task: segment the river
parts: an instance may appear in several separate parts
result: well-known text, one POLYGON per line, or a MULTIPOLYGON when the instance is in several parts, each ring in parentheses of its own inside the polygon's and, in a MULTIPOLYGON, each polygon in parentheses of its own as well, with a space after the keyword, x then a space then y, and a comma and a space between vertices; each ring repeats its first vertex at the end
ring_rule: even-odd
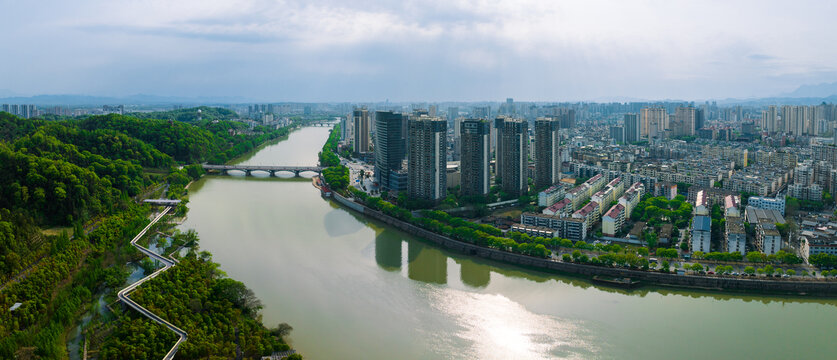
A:
MULTIPOLYGON (((292 325, 291 344, 309 359, 548 359, 552 358, 649 359, 673 358, 682 359, 755 358, 764 359, 833 358, 837 351, 832 331, 837 323, 837 301, 794 297, 741 296, 667 289, 641 289, 629 293, 595 286, 584 280, 535 271, 444 251, 404 233, 365 218, 321 198, 309 179, 284 179, 235 176, 207 176, 191 186, 188 218, 181 228, 198 230, 201 248, 209 251, 227 274, 251 287, 264 304, 264 322, 269 328, 283 321, 292 325)), ((317 163, 317 154, 328 135, 328 128, 310 127, 294 131, 288 139, 265 147, 242 161, 247 164, 270 165, 312 165, 317 163)))

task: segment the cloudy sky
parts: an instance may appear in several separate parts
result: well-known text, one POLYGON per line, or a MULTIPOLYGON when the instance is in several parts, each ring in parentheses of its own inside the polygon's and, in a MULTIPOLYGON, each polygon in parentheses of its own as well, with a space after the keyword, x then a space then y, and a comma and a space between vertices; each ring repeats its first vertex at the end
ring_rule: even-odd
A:
POLYGON ((79 94, 121 96, 141 93, 174 96, 236 96, 265 101, 339 101, 498 100, 505 99, 549 101, 621 99, 689 99, 772 96, 789 92, 801 85, 837 81, 837 5, 832 1, 556 1, 505 0, 489 1, 447 0, 404 1, 128 0, 1 0, 0 42, 5 50, 0 59, 0 92, 22 94, 79 94))

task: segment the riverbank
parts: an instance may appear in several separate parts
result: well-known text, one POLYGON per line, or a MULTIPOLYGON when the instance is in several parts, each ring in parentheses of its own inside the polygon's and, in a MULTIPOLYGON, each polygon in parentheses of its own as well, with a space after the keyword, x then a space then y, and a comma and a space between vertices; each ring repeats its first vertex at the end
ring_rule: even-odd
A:
POLYGON ((257 153, 262 150, 266 147, 273 145, 286 140, 297 130, 306 127, 302 125, 296 124, 289 129, 287 134, 278 137, 264 142, 253 149, 247 152, 227 161, 223 164, 230 165, 235 165, 250 159, 257 153))
POLYGON ((781 294, 831 296, 837 296, 837 283, 826 281, 815 281, 751 279, 701 276, 697 275, 682 275, 580 264, 527 256, 479 246, 440 235, 372 209, 334 192, 331 197, 341 205, 389 225, 443 247, 466 254, 531 268, 564 274, 570 274, 591 279, 595 276, 626 278, 641 281, 640 285, 653 285, 717 291, 742 292, 753 292, 769 294, 781 294))

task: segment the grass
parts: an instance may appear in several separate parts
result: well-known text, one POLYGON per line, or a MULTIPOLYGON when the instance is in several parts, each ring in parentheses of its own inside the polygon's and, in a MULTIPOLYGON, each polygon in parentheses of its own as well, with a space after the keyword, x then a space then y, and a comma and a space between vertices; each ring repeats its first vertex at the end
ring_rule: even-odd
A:
POLYGON ((517 208, 504 208, 506 209, 501 209, 497 210, 492 213, 493 216, 503 218, 510 217, 514 219, 519 219, 523 211, 521 209, 517 208))
POLYGON ((42 228, 41 233, 46 236, 56 236, 60 235, 63 231, 66 231, 68 236, 73 236, 73 228, 71 227, 51 227, 53 228, 43 229, 42 228))

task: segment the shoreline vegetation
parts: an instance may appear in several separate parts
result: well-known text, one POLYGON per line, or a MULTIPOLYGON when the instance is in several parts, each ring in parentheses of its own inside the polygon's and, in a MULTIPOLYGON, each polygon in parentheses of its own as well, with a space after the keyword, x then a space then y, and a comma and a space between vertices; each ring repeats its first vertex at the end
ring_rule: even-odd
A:
MULTIPOLYGON (((751 292, 832 296, 837 296, 837 282, 830 279, 806 278, 741 278, 730 275, 700 275, 701 270, 711 270, 695 263, 679 274, 671 269, 669 262, 674 259, 667 249, 654 256, 660 257, 659 264, 649 261, 650 257, 646 247, 634 251, 628 251, 619 245, 594 245, 581 241, 574 243, 568 239, 534 237, 514 232, 507 234, 490 225, 474 223, 437 210, 422 210, 414 212, 376 197, 371 197, 364 192, 348 185, 348 175, 341 164, 324 169, 322 178, 335 193, 334 197, 340 204, 446 247, 455 249, 467 254, 490 258, 513 264, 540 268, 588 277, 607 276, 640 280, 642 285, 655 285, 721 291, 747 291, 751 292), (551 258, 553 251, 565 251, 559 260, 551 258), (595 254, 591 254, 591 250, 600 250, 595 254)), ((775 272, 773 264, 765 264, 763 272, 775 272)), ((713 259, 717 254, 706 254, 708 259, 713 259)))
MULTIPOLYGON (((245 155, 278 139, 286 138, 292 129, 305 121, 293 121, 292 126, 277 128, 249 125, 231 120, 235 113, 219 110, 211 120, 183 116, 196 110, 186 108, 175 115, 143 119, 115 114, 51 121, 21 118, 0 111, 0 200, 0 307, 14 310, 0 312, 0 358, 67 358, 70 349, 68 341, 73 328, 80 329, 86 351, 98 351, 99 359, 141 359, 162 357, 174 342, 174 334, 116 301, 116 293, 140 267, 147 273, 157 267, 127 242, 149 223, 150 205, 140 203, 145 198, 186 199, 188 184, 204 175, 199 162, 225 162, 245 155), (43 234, 41 229, 63 229, 43 234)), ((168 254, 177 254, 184 246, 189 249, 178 260, 180 264, 139 287, 131 299, 189 333, 188 341, 181 346, 177 358, 236 357, 257 357, 290 349, 284 340, 292 329, 287 323, 270 330, 260 322, 260 302, 243 283, 228 278, 207 252, 200 251, 196 234, 173 231, 172 217, 183 217, 187 210, 185 199, 165 221, 157 224, 142 241, 153 241, 168 254)))
POLYGON ((509 264, 561 274, 579 276, 588 280, 597 275, 618 278, 628 278, 641 281, 639 286, 649 285, 674 288, 702 290, 734 294, 751 294, 756 295, 771 294, 834 297, 837 293, 837 281, 821 279, 804 281, 784 279, 721 277, 702 276, 693 274, 684 274, 666 273, 655 271, 645 271, 631 267, 599 266, 582 263, 560 261, 474 244, 437 233, 376 209, 342 196, 338 193, 334 193, 333 197, 339 204, 359 212, 364 215, 377 220, 440 246, 468 255, 481 257, 509 264))

